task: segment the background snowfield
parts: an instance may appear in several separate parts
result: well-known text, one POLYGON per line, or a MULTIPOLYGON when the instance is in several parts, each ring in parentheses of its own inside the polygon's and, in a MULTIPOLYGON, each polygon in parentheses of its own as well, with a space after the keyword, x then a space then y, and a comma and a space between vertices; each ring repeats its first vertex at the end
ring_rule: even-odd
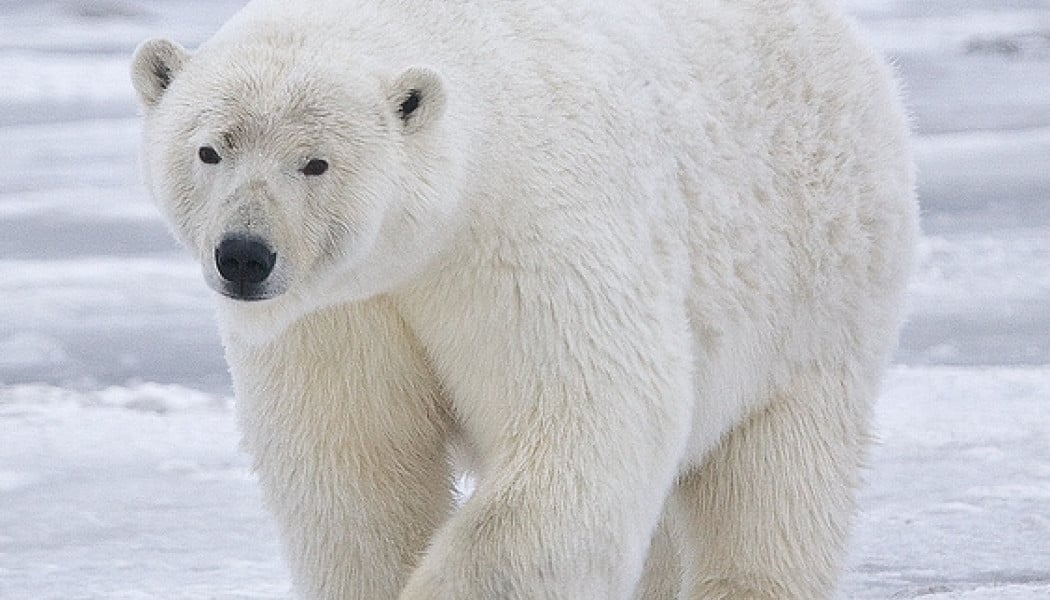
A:
MULTIPOLYGON (((144 191, 136 161, 138 121, 126 67, 137 42, 162 33, 194 48, 242 4, 228 0, 0 0, 0 315, 0 599, 265 599, 291 596, 275 536, 238 443, 228 383, 208 293, 194 264, 175 246, 144 191)), ((877 409, 879 433, 840 599, 1050 599, 1050 0, 842 0, 864 34, 897 63, 915 119, 925 228, 920 267, 910 295, 912 313, 877 409)))

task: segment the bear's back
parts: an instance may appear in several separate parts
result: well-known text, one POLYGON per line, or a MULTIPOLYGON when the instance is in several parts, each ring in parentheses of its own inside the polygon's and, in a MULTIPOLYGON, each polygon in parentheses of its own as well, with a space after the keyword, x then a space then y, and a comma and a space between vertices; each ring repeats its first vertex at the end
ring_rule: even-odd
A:
MULTIPOLYGON (((590 212, 579 223, 615 216, 677 228, 690 244, 696 320, 718 328, 741 320, 779 322, 801 310, 831 314, 852 303, 848 298, 897 293, 917 221, 906 127, 888 68, 857 39, 848 22, 822 0, 718 0, 641 2, 621 0, 597 3, 568 0, 490 1, 254 0, 209 43, 232 48, 281 31, 294 31, 292 44, 328 50, 329 60, 376 70, 381 78, 421 63, 441 73, 448 91, 448 118, 471 133, 467 171, 483 175, 465 188, 477 224, 491 224, 495 237, 520 235, 520 221, 546 229, 564 227, 564 211, 590 212), (576 184, 591 186, 592 207, 572 198, 576 184), (532 194, 526 203, 507 190, 532 194)), ((770 353, 784 340, 755 342, 770 353)))

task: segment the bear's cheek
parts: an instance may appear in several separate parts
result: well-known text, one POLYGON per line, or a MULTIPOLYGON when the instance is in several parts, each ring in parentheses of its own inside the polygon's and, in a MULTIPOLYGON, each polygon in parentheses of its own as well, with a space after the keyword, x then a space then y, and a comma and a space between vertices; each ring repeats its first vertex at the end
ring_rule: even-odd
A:
POLYGON ((360 253, 362 245, 368 245, 385 219, 385 210, 390 201, 387 186, 379 185, 375 181, 363 184, 360 179, 347 177, 329 182, 323 187, 311 191, 306 201, 307 212, 302 216, 303 221, 294 231, 306 233, 303 240, 312 252, 322 257, 360 253))
POLYGON ((197 187, 186 180, 185 176, 177 177, 168 175, 162 172, 158 175, 155 169, 151 178, 152 196, 159 209, 164 213, 173 233, 182 244, 197 254, 208 235, 209 205, 206 198, 202 198, 197 187))

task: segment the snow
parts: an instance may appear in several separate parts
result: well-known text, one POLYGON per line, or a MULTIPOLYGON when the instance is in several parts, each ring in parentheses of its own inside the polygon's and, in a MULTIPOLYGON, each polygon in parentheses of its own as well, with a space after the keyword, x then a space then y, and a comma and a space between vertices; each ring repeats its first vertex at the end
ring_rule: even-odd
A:
MULTIPOLYGON (((143 190, 136 162, 138 127, 126 63, 136 43, 151 35, 168 35, 192 47, 201 42, 242 3, 229 0, 44 0, 32 3, 0 1, 0 200, 0 599, 257 599, 290 597, 289 585, 274 532, 239 444, 227 377, 211 313, 211 299, 195 264, 177 248, 143 190)), ((840 598, 970 600, 1050 598, 1050 48, 1050 3, 1043 0, 842 0, 867 36, 891 57, 905 80, 908 105, 915 116, 924 224, 919 271, 910 293, 912 312, 876 412, 880 442, 874 450, 840 598)))

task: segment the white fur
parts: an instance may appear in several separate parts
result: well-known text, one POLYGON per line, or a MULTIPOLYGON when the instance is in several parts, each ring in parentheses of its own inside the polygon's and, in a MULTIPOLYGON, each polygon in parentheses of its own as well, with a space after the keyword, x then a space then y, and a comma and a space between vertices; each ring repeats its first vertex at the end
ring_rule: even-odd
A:
POLYGON ((221 236, 243 232, 268 240, 279 257, 262 302, 219 299, 220 323, 236 388, 245 442, 280 528, 298 591, 305 598, 381 600, 825 598, 832 590, 843 551, 880 373, 893 345, 917 227, 906 129, 889 72, 822 0, 632 1, 255 0, 194 55, 165 40, 144 43, 133 62, 133 79, 145 109, 145 167, 150 187, 177 235, 200 260, 208 282, 222 290, 213 255, 221 236), (448 448, 459 447, 476 470, 477 490, 461 508, 453 509, 448 448), (312 157, 329 161, 329 172, 311 178, 298 171, 312 157), (217 147, 223 161, 211 166, 196 159, 197 147, 217 147), (404 120, 397 110, 413 90, 421 92, 419 107, 404 120))

